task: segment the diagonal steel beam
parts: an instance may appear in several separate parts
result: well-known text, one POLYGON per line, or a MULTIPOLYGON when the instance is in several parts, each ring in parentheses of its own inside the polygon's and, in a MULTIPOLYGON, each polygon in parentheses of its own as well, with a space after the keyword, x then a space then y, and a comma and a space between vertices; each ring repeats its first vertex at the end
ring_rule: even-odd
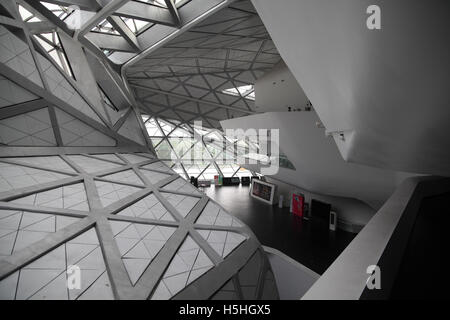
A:
POLYGON ((3 24, 13 26, 18 28, 22 28, 22 23, 14 19, 1 15, 0 16, 0 24, 3 24))
POLYGON ((180 28, 182 24, 181 21, 178 11, 175 5, 173 0, 165 0, 166 5, 177 27, 180 28))
POLYGON ((149 47, 144 50, 139 54, 124 64, 121 69, 121 73, 124 79, 126 70, 126 69, 133 65, 139 61, 152 52, 166 44, 171 40, 192 28, 193 27, 213 14, 225 7, 236 0, 224 0, 215 6, 205 12, 199 16, 185 24, 184 25, 153 45, 149 47))
POLYGON ((48 33, 52 32, 56 30, 56 26, 52 23, 48 21, 42 21, 38 22, 29 22, 28 21, 27 26, 31 34, 35 34, 48 33))
POLYGON ((114 15, 151 22, 165 25, 174 27, 178 26, 172 15, 169 9, 163 8, 146 3, 140 2, 132 1, 127 3, 116 11, 114 15))
POLYGON ((99 23, 106 18, 111 15, 121 7, 131 0, 113 0, 108 3, 99 11, 83 25, 77 33, 77 38, 79 39, 86 34, 91 30, 99 23))
POLYGON ((132 87, 152 92, 175 97, 191 101, 214 106, 232 110, 240 112, 247 114, 255 114, 256 112, 239 108, 221 104, 198 99, 178 94, 164 91, 150 88, 145 86, 134 84, 128 84, 132 87))
POLYGON ((136 52, 135 47, 130 44, 126 39, 126 38, 118 35, 110 34, 95 32, 90 32, 83 38, 88 40, 99 48, 101 49, 105 49, 124 52, 136 52))
POLYGON ((136 52, 140 52, 141 48, 138 40, 136 36, 129 28, 121 18, 116 16, 111 16, 107 18, 107 20, 120 34, 130 45, 135 51, 136 52))
POLYGON ((72 6, 76 6, 83 10, 92 11, 97 11, 102 8, 101 7, 96 1, 90 0, 45 0, 45 2, 54 4, 68 7, 72 6))
POLYGON ((44 18, 48 20, 66 33, 71 36, 73 36, 74 32, 73 30, 69 29, 66 23, 58 18, 53 12, 43 5, 40 1, 30 0, 24 0, 29 6, 41 14, 44 18))

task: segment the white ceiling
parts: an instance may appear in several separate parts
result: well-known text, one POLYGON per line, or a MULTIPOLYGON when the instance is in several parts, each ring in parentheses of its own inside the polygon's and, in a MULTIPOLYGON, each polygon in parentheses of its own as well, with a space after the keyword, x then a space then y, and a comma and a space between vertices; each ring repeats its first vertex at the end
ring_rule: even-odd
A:
POLYGON ((239 117, 254 113, 254 101, 240 96, 233 96, 222 93, 223 90, 251 84, 266 71, 272 69, 281 59, 263 24, 254 9, 250 1, 238 1, 208 18, 193 28, 177 37, 166 45, 158 49, 127 69, 127 78, 143 110, 162 118, 179 120, 185 122, 190 122, 195 119, 203 120, 203 126, 220 128, 219 120, 239 117))

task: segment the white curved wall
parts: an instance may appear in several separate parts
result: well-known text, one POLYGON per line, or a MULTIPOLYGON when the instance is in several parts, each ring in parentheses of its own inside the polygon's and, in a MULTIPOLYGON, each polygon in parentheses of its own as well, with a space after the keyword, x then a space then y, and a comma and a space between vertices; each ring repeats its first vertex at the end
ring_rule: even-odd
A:
POLYGON ((282 61, 274 67, 274 68, 257 79, 254 85, 255 91, 255 110, 258 112, 276 112, 283 111, 287 112, 289 109, 294 110, 300 109, 303 110, 309 101, 303 90, 299 85, 297 81, 284 62, 282 61))
POLYGON ((337 144, 345 160, 391 169, 441 175, 450 175, 450 136, 447 131, 450 117, 448 82, 450 84, 450 50, 448 20, 450 2, 443 0, 428 1, 416 0, 385 1, 381 0, 286 0, 282 2, 269 0, 252 1, 285 62, 313 104, 321 120, 329 131, 352 131, 352 138, 337 144), (382 30, 368 30, 366 26, 366 8, 374 3, 381 7, 382 30))
POLYGON ((325 136, 323 128, 318 128, 315 123, 320 120, 314 111, 306 112, 271 112, 233 119, 225 120, 221 122, 223 128, 252 128, 256 129, 273 128, 279 128, 280 148, 294 165, 297 170, 280 169, 275 178, 315 193, 344 197, 356 198, 367 203, 376 209, 389 197, 399 183, 410 174, 375 168, 347 162, 342 158, 333 139, 325 136))

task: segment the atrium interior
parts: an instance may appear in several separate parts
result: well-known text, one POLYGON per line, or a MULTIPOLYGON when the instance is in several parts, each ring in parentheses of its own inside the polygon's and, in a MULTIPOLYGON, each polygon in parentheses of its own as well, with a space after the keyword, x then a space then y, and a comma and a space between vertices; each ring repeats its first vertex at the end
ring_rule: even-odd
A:
POLYGON ((450 209, 450 140, 447 129, 450 123, 449 93, 450 73, 448 2, 440 0, 433 6, 418 0, 380 1, 328 0, 1 0, 0 5, 0 300, 280 300, 448 298, 447 281, 433 271, 444 266, 448 240, 445 236, 450 209), (411 285, 409 264, 417 264, 427 277, 411 285))

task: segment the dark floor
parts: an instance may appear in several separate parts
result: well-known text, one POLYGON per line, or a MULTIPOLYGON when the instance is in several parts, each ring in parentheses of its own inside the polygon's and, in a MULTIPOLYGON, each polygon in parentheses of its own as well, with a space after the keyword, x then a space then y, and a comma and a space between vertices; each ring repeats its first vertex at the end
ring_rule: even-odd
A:
POLYGON ((271 206, 251 197, 247 186, 228 186, 216 187, 203 188, 207 194, 240 220, 250 227, 262 244, 279 250, 317 273, 322 274, 353 239, 356 235, 340 230, 333 232, 325 228, 320 228, 308 221, 299 218, 290 213, 288 208, 281 209, 276 206, 271 206))

